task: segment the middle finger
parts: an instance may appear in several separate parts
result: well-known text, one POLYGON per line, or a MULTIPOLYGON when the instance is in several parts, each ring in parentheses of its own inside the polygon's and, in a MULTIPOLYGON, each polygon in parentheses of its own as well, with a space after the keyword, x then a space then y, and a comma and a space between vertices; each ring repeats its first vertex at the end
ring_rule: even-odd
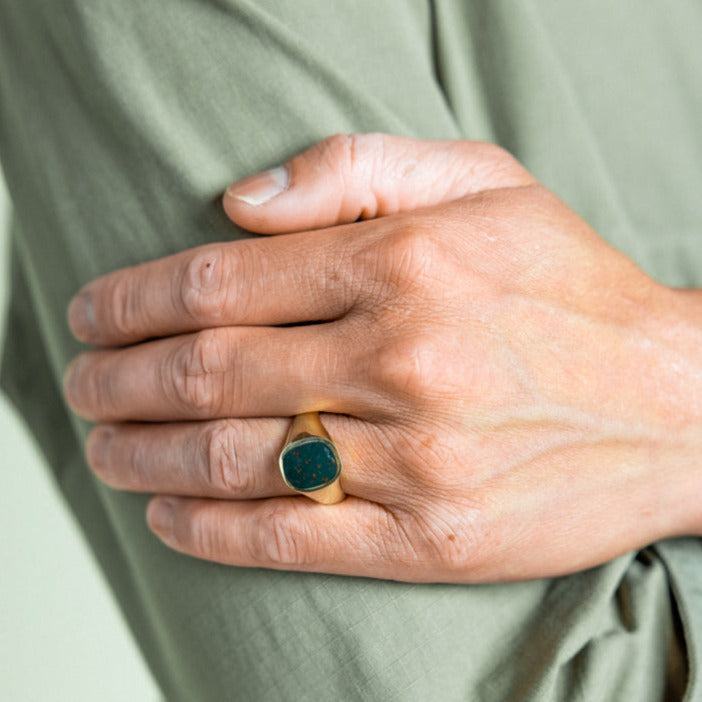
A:
POLYGON ((369 407, 370 392, 364 390, 352 369, 355 365, 352 351, 355 347, 346 329, 339 322, 290 328, 228 327, 154 341, 118 350, 87 352, 73 362, 66 373, 65 392, 70 405, 78 414, 91 421, 169 421, 231 417, 287 416, 314 410, 363 416, 369 407))

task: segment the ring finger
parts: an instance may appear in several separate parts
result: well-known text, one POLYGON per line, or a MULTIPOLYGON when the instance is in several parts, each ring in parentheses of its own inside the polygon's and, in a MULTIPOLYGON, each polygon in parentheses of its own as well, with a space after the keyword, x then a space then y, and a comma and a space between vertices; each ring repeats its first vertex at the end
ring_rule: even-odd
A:
MULTIPOLYGON (((102 481, 116 489, 174 495, 234 499, 256 499, 297 494, 283 483, 278 467, 278 457, 290 425, 290 418, 256 418, 252 419, 226 419, 204 422, 100 425, 91 432, 86 445, 88 463, 102 481)), ((394 474, 387 455, 383 457, 375 447, 383 446, 387 438, 380 427, 355 418, 337 415, 324 415, 323 420, 335 441, 342 460, 342 482, 347 493, 368 499, 380 500, 387 490, 393 491, 394 474)))

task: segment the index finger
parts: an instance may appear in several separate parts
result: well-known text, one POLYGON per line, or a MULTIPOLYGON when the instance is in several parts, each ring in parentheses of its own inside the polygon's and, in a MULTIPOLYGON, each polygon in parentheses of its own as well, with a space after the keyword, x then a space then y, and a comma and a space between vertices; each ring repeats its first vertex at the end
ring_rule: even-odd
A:
POLYGON ((89 283, 80 290, 69 306, 68 318, 72 332, 80 341, 105 346, 127 345, 149 338, 184 333, 211 327, 237 325, 272 325, 335 319, 345 313, 352 304, 352 283, 346 260, 352 246, 357 246, 356 237, 349 231, 355 224, 323 230, 206 245, 153 261, 110 273, 89 283))

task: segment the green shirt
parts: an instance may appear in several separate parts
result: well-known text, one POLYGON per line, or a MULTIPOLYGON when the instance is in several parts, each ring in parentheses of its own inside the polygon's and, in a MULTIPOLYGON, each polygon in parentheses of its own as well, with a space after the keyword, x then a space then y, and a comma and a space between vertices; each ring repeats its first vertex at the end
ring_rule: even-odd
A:
POLYGON ((64 323, 66 305, 79 286, 105 272, 207 242, 245 236, 222 215, 217 197, 231 181, 278 163, 335 131, 384 131, 421 137, 482 139, 501 143, 614 245, 656 278, 670 285, 702 285, 702 4, 697 0, 604 1, 411 0, 168 0, 24 0, 0 3, 0 156, 14 206, 11 305, 2 366, 2 386, 27 421, 70 508, 74 511, 164 694, 171 700, 659 700, 689 679, 688 700, 702 699, 702 551, 699 538, 672 539, 571 577, 489 586, 416 585, 332 576, 231 568, 170 552, 148 531, 143 517, 147 496, 113 491, 98 482, 85 465, 81 448, 88 426, 68 412, 60 395, 60 380, 67 363, 80 349, 64 323))

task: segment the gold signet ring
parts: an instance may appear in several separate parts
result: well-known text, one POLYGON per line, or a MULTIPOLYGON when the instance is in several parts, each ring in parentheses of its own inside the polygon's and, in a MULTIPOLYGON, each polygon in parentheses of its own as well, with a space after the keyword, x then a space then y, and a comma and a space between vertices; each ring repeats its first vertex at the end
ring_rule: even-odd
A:
POLYGON ((292 489, 322 504, 334 504, 343 500, 346 496, 340 484, 342 465, 338 450, 322 423, 318 412, 310 412, 297 415, 293 418, 285 443, 279 457, 279 466, 283 480, 292 489))

